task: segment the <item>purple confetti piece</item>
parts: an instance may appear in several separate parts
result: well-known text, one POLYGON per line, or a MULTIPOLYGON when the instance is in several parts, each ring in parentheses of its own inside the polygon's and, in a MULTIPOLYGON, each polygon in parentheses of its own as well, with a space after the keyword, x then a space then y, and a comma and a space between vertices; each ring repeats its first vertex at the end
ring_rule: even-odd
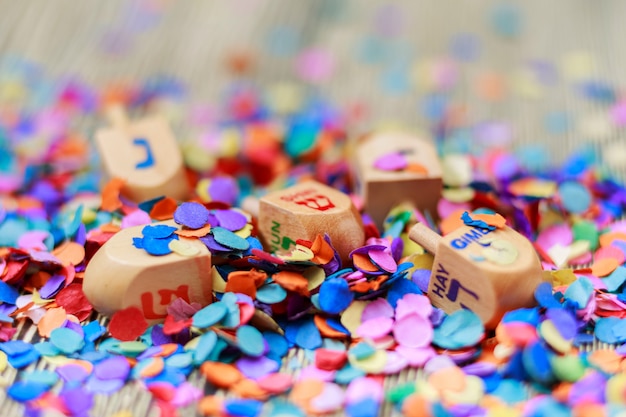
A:
POLYGON ((219 222, 219 226, 231 231, 236 231, 242 229, 247 223, 247 218, 243 214, 233 210, 215 210, 213 213, 219 222))
POLYGON ((197 229, 201 228, 207 224, 209 217, 209 212, 202 204, 194 202, 185 202, 178 207, 174 213, 174 219, 176 223, 181 224, 192 229, 197 229))
POLYGON ((208 192, 210 196, 213 201, 219 201, 231 205, 235 203, 239 194, 239 190, 236 182, 233 178, 227 177, 216 177, 211 180, 208 188, 208 192))
POLYGON ((70 383, 75 382, 82 382, 90 375, 85 368, 79 365, 73 364, 69 364, 60 367, 56 369, 56 373, 66 382, 70 383))
POLYGON ((374 167, 380 170, 387 171, 399 171, 405 169, 408 165, 408 161, 405 155, 399 152, 393 152, 386 154, 379 157, 374 161, 374 167))
POLYGON ((96 393, 110 394, 114 393, 118 391, 124 386, 125 382, 124 380, 116 379, 102 380, 93 376, 87 380, 85 387, 89 392, 96 393))
POLYGON ((280 366, 277 362, 271 359, 262 356, 257 358, 247 357, 243 357, 236 362, 236 367, 248 378, 256 380, 262 377, 277 371, 280 366))
POLYGON ((101 380, 118 380, 125 381, 129 374, 130 370, 130 365, 124 357, 120 356, 116 356, 104 360, 98 363, 94 367, 94 375, 101 380))
POLYGON ((93 393, 88 392, 84 389, 79 387, 79 388, 66 389, 60 393, 60 397, 63 401, 65 405, 72 414, 73 415, 79 415, 84 412, 86 412, 92 408, 94 403, 93 393))
POLYGON ((58 274, 60 275, 55 275, 51 276, 45 284, 41 288, 39 292, 41 298, 45 299, 49 299, 53 297, 57 292, 61 290, 64 285, 66 279, 65 276, 58 274))
POLYGON ((207 235, 207 236, 199 238, 200 241, 206 245, 208 249, 212 252, 229 252, 232 250, 231 249, 218 243, 215 239, 213 235, 207 235))

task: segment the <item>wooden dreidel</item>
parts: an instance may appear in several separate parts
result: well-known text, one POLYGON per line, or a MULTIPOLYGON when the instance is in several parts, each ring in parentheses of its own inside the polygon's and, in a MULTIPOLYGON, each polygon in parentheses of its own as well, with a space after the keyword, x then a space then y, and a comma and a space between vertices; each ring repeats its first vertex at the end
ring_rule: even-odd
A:
POLYGON ((186 199, 189 193, 189 186, 184 168, 182 155, 175 138, 167 122, 161 117, 153 116, 130 122, 121 106, 112 106, 107 113, 113 126, 108 128, 102 128, 95 134, 95 139, 105 170, 109 176, 123 179, 125 183, 122 193, 136 203, 161 196, 167 196, 180 200, 186 199))
POLYGON ((400 131, 381 131, 366 135, 358 139, 355 144, 353 165, 355 169, 358 194, 362 197, 365 209, 377 226, 381 229, 386 216, 393 207, 406 202, 423 211, 428 211, 432 216, 436 216, 438 203, 442 189, 442 169, 434 146, 429 142, 411 133, 400 131))
POLYGON ((259 206, 258 227, 259 233, 264 243, 272 252, 289 250, 296 240, 301 239, 313 241, 318 234, 328 234, 332 244, 339 254, 343 262, 348 262, 350 251, 364 244, 365 236, 361 217, 351 200, 347 195, 335 189, 315 181, 309 180, 280 191, 273 192, 260 199, 259 206))
POLYGON ((409 237, 435 256, 427 294, 433 305, 449 313, 465 307, 479 316, 487 328, 495 328, 505 312, 518 308, 529 307, 535 304, 534 291, 543 280, 543 273, 540 261, 530 241, 509 227, 505 226, 491 230, 464 225, 442 237, 421 223, 417 223, 409 230, 409 237))
MULTIPOLYGON (((110 315, 119 310, 132 306, 140 308, 148 322, 154 323, 165 319, 167 306, 178 297, 189 303, 196 302, 204 306, 212 302, 211 254, 206 246, 197 239, 190 239, 181 237, 177 240, 171 235, 164 238, 160 238, 153 233, 147 238, 143 225, 123 229, 110 238, 96 253, 87 265, 83 282, 83 290, 87 298, 97 311, 106 315, 110 315), (133 243, 138 238, 146 248, 150 244, 150 250, 162 253, 173 246, 168 243, 174 240, 177 251, 157 256, 149 254, 145 249, 136 247, 133 243), (147 239, 164 239, 168 241, 163 241, 148 243, 147 239)), ((179 229, 181 227, 172 221, 154 223, 150 226, 167 226, 179 229)), ((164 229, 158 229, 161 234, 164 229)))

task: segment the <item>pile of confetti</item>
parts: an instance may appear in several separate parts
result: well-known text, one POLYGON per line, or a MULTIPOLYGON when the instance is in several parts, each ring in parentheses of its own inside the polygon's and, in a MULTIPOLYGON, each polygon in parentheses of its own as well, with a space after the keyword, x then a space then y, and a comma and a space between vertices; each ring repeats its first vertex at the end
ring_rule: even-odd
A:
MULTIPOLYGON (((50 409, 67 416, 89 416, 97 395, 109 395, 132 383, 150 392, 162 416, 177 416, 181 407, 193 406, 203 415, 260 416, 344 415, 363 417, 395 412, 407 416, 612 416, 626 410, 626 232, 626 188, 611 176, 596 154, 583 149, 556 167, 535 147, 512 149, 506 124, 473 124, 459 115, 459 104, 433 93, 423 108, 442 160, 444 189, 437 213, 423 213, 404 206, 393 208, 380 231, 363 212, 366 244, 353 249, 344 265, 328 236, 287 242, 273 254, 258 239, 255 214, 245 209, 250 201, 310 177, 350 194, 357 203, 350 164, 350 128, 359 121, 354 108, 344 108, 301 90, 268 95, 244 82, 230 87, 217 118, 207 116, 203 108, 188 109, 183 82, 164 77, 149 79, 144 84, 99 88, 76 81, 51 79, 29 63, 14 61, 0 67, 0 91, 20 91, 19 101, 0 94, 0 379, 12 401, 23 403, 28 416, 50 409), (407 238, 407 231, 418 219, 444 235, 462 224, 496 228, 485 220, 513 227, 532 241, 542 263, 546 280, 535 290, 536 307, 509 311, 494 330, 485 329, 477 315, 467 309, 448 314, 432 306, 426 295, 434 257, 407 238), (82 281, 87 265, 98 249, 119 230, 143 225, 142 236, 128 243, 128 248, 154 255, 196 256, 197 252, 185 239, 199 239, 212 254, 214 303, 204 306, 175 297, 160 324, 149 324, 138 307, 125 308, 106 320, 99 316, 82 292, 82 281), (104 178, 88 130, 77 121, 96 120, 104 106, 119 101, 136 113, 169 108, 189 134, 180 143, 194 196, 181 202, 166 196, 136 204, 123 197, 121 180, 104 178), (19 329, 36 326, 36 336, 26 343, 19 329), (190 381, 199 374, 210 391, 190 381), (4 377, 11 368, 18 371, 15 380, 4 377), (171 226, 151 223, 174 219, 171 226)), ((624 126, 624 106, 611 86, 587 81, 582 91, 589 100, 609 103, 615 127, 624 126)), ((297 57, 303 81, 321 81, 332 67, 322 51, 311 50, 297 57)), ((421 81, 442 92, 452 89, 459 70, 451 58, 428 69, 421 81)), ((491 25, 503 36, 514 37, 521 30, 519 16, 512 8, 494 9, 491 25)), ((377 170, 419 170, 398 153, 379 156, 377 170)), ((453 58, 472 61, 477 47, 474 38, 460 37, 453 44, 453 58)), ((500 95, 496 79, 482 83, 486 101, 500 95)), ((548 129, 559 130, 566 121, 558 114, 547 115, 548 129)), ((542 79, 532 79, 522 86, 529 95, 542 79)))

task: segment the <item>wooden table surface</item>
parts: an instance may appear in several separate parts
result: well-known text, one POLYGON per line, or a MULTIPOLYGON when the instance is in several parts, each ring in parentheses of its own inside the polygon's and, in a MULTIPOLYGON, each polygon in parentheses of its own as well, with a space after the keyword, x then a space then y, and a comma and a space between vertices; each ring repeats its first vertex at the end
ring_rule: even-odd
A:
MULTIPOLYGON (((619 92, 626 83, 626 48, 622 45, 626 36, 626 3, 622 0, 532 0, 507 2, 519 9, 520 35, 509 38, 497 34, 490 21, 503 2, 487 0, 399 0, 387 3, 365 0, 231 0, 227 1, 107 0, 0 0, 0 64, 16 56, 31 61, 54 76, 75 75, 96 87, 117 80, 136 82, 155 74, 170 74, 190 86, 187 104, 205 102, 217 104, 234 77, 225 67, 226 58, 235 51, 251 52, 255 59, 250 81, 266 90, 284 82, 315 91, 341 105, 364 103, 370 115, 349 133, 354 135, 387 121, 396 121, 416 128, 427 123, 421 111, 429 92, 414 81, 418 70, 449 55, 451 38, 460 33, 472 33, 480 39, 479 57, 473 62, 460 64, 459 86, 447 93, 453 100, 465 103, 468 120, 506 122, 513 132, 511 147, 540 143, 545 146, 555 164, 585 144, 599 152, 608 169, 625 179, 626 136, 623 130, 608 122, 610 107, 583 97, 576 86, 577 72, 585 71, 586 78, 605 82, 619 92), (282 33, 285 48, 320 48, 334 59, 334 71, 326 81, 314 85, 303 83, 294 69, 294 54, 272 52, 282 33), (535 94, 516 94, 516 81, 541 63, 551 63, 561 76, 535 94), (482 76, 495 73, 506 80, 503 99, 489 101, 482 98, 475 85, 482 76), (390 32, 383 59, 369 64, 361 59, 367 40, 383 29, 390 32), (546 129, 546 114, 567 114, 569 123, 558 135, 546 129), (385 87, 385 81, 395 69, 399 74, 396 81, 407 88, 385 87), (382 15, 392 22, 383 28, 382 15)), ((135 417, 159 415, 148 393, 133 382, 110 397, 98 396, 93 415, 106 417, 125 409, 135 417)), ((6 398, 6 393, 0 390, 0 416, 22 415, 22 407, 6 398)), ((387 387, 416 377, 417 371, 413 370, 388 378, 387 387)), ((22 326, 17 337, 28 341, 37 340, 35 327, 22 326)), ((89 118, 80 121, 86 133, 103 122, 89 118)), ((203 378, 194 372, 190 381, 203 387, 203 378)), ((8 369, 1 378, 11 382, 16 373, 8 369)), ((194 406, 180 411, 183 416, 196 415, 194 406)), ((303 352, 291 352, 304 364, 303 352)), ((394 414, 389 407, 383 410, 382 415, 394 414)))

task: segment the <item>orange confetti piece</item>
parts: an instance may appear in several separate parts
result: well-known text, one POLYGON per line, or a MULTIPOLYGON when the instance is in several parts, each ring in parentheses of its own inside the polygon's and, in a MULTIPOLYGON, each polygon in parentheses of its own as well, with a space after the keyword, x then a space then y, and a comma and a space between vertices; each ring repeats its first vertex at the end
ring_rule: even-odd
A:
POLYGON ((591 267, 591 270, 594 275, 598 277, 605 277, 612 273, 620 264, 619 260, 612 258, 604 258, 596 261, 594 263, 591 267))
POLYGON ((610 232, 608 233, 602 234, 599 238, 599 243, 601 247, 607 247, 611 245, 614 241, 626 241, 626 233, 622 232, 610 232))
POLYGON ((247 271, 234 271, 229 274, 227 282, 225 287, 225 291, 228 292, 239 293, 247 295, 254 299, 256 298, 256 291, 257 287, 254 280, 247 271))
POLYGON ((51 332, 55 329, 59 328, 66 322, 67 316, 65 309, 61 307, 57 308, 52 308, 48 309, 43 317, 39 321, 37 326, 40 336, 45 337, 50 337, 51 332))
POLYGON ((176 352, 179 346, 178 344, 172 343, 168 343, 160 346, 161 348, 161 352, 156 354, 154 356, 167 357, 171 355, 175 352, 176 352))
POLYGON ((286 290, 295 292, 304 296, 310 296, 310 293, 308 289, 308 280, 301 274, 297 272, 293 271, 281 271, 273 275, 272 274, 272 279, 283 288, 286 290))
POLYGON ((330 327, 327 322, 325 318, 319 315, 314 315, 314 322, 320 333, 323 337, 337 339, 345 339, 349 336, 344 333, 338 331, 330 327))
POLYGON ((64 243, 52 251, 52 254, 58 258, 62 262, 63 266, 74 265, 78 265, 84 260, 85 256, 85 251, 84 246, 75 242, 69 241, 64 243))
POLYGON ((102 233, 116 233, 120 231, 122 229, 118 226, 110 223, 108 224, 104 224, 99 227, 101 228, 99 228, 102 233))
POLYGON ((428 170, 424 165, 417 163, 410 163, 406 166, 405 171, 414 173, 427 175, 428 174, 428 170))
POLYGON ((172 219, 174 213, 178 206, 176 200, 170 197, 166 197, 155 203, 150 212, 150 217, 160 221, 172 219))
POLYGON ((405 398, 402 404, 402 415, 408 417, 428 417, 432 416, 430 403, 426 399, 424 395, 418 394, 411 394, 405 398))
POLYGON ((266 400, 269 396, 268 392, 261 388, 256 381, 249 379, 245 378, 240 380, 229 388, 229 391, 234 393, 238 395, 243 398, 257 399, 262 401, 266 400))
POLYGON ((164 368, 164 360, 159 356, 153 358, 146 366, 141 369, 140 374, 142 378, 148 378, 156 376, 161 373, 164 368))
POLYGON ((617 353, 613 350, 609 349, 600 349, 592 352, 588 355, 588 361, 593 365, 597 366, 604 372, 612 374, 616 373, 621 371, 622 356, 617 353))
POLYGON ((450 366, 445 368, 437 370, 428 377, 428 381, 429 385, 438 390, 450 390, 459 392, 466 388, 466 374, 458 367, 454 366, 450 366))
POLYGON ((198 404, 198 410, 205 416, 216 416, 223 415, 224 409, 223 398, 212 395, 203 397, 198 404))
POLYGON ((378 272, 379 268, 375 265, 374 265, 370 259, 366 254, 354 253, 352 256, 352 260, 355 267, 363 271, 370 272, 378 272))
POLYGON ((310 401, 314 398, 321 394, 324 388, 324 382, 316 379, 303 379, 295 383, 289 395, 289 400, 298 406, 307 409, 310 401))
POLYGON ((493 214, 480 213, 471 215, 472 219, 476 220, 480 220, 484 221, 487 225, 493 226, 500 229, 506 227, 506 219, 501 215, 497 213, 493 214))
POLYGON ((440 224, 440 228, 442 235, 446 235, 460 227, 464 226, 464 223, 461 217, 466 210, 464 209, 459 209, 450 214, 447 218, 443 219, 440 224))
POLYGON ((114 211, 122 207, 122 203, 119 197, 122 189, 125 183, 125 181, 119 178, 113 178, 103 187, 102 192, 102 198, 101 209, 105 211, 114 211))
POLYGON ((322 236, 318 234, 312 244, 310 248, 315 256, 311 261, 322 265, 326 264, 332 260, 334 256, 334 251, 332 247, 326 242, 322 236))
POLYGON ((209 382, 219 388, 229 388, 244 378, 243 374, 233 365, 217 362, 206 361, 201 365, 200 370, 208 382, 209 382))
POLYGON ((182 237, 203 237, 210 233, 211 228, 210 224, 207 224, 207 225, 201 228, 197 229, 180 229, 175 231, 174 233, 182 237))

